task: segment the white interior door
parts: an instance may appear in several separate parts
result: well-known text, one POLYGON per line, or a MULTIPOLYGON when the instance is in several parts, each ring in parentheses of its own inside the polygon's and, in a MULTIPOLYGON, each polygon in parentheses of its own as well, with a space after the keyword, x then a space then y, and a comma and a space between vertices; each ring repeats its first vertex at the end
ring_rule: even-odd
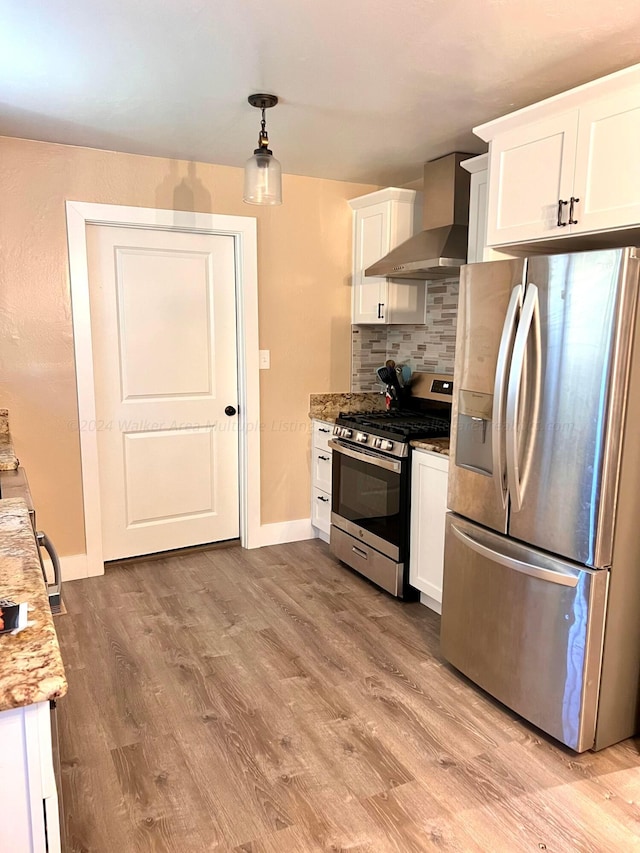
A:
POLYGON ((87 226, 87 238, 97 423, 82 426, 97 431, 104 559, 110 560, 238 537, 239 533, 239 508, 237 415, 225 415, 227 405, 238 409, 234 239, 228 236, 134 228, 87 226))

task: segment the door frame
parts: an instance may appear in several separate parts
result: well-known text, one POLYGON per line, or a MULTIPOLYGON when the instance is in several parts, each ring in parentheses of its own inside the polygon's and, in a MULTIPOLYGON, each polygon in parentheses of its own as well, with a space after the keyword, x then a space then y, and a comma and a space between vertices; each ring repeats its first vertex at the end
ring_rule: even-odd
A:
POLYGON ((201 213, 73 201, 66 201, 66 213, 72 316, 76 373, 85 536, 88 576, 104 575, 97 432, 90 426, 96 424, 95 386, 90 315, 89 282, 86 225, 118 226, 230 236, 234 238, 238 368, 238 393, 240 540, 244 548, 260 547, 260 431, 259 356, 257 270, 257 221, 255 217, 201 213))

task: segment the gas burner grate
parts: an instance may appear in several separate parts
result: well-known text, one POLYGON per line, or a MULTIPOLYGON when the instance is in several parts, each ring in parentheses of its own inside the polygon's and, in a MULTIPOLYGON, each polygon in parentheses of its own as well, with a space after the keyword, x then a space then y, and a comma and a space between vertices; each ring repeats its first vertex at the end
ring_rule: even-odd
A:
POLYGON ((430 415, 404 411, 393 411, 389 412, 361 413, 356 414, 342 413, 337 421, 340 425, 368 431, 381 436, 388 436, 392 438, 408 440, 418 437, 447 437, 450 432, 450 423, 446 419, 430 415))

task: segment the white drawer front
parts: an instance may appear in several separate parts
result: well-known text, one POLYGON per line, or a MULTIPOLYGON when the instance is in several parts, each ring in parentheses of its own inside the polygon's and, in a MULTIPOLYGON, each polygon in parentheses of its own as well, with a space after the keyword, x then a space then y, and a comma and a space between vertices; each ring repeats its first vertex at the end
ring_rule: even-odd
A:
POLYGON ((319 449, 314 447, 312 451, 312 482, 313 486, 321 490, 330 494, 332 486, 332 452, 327 450, 319 449))
POLYGON ((331 507, 331 500, 330 495, 320 489, 314 487, 312 490, 312 510, 311 515, 312 525, 328 534, 330 529, 331 507))
POLYGON ((332 438, 333 431, 333 424, 321 421, 313 420, 313 447, 319 450, 329 451, 328 442, 332 438))

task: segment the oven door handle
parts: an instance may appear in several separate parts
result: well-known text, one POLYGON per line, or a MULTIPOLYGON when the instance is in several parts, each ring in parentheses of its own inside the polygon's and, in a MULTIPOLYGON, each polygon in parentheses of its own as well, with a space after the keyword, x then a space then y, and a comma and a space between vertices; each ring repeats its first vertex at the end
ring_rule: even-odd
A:
POLYGON ((401 469, 402 463, 379 455, 363 449, 355 449, 345 445, 335 439, 331 439, 328 443, 329 447, 341 454, 354 459, 397 473, 401 473, 401 469))
POLYGON ((44 563, 40 554, 39 557, 43 575, 50 596, 60 596, 62 583, 60 562, 58 555, 52 542, 45 532, 41 531, 36 531, 36 538, 38 546, 46 551, 51 561, 54 573, 54 582, 49 584, 46 574, 44 563))

